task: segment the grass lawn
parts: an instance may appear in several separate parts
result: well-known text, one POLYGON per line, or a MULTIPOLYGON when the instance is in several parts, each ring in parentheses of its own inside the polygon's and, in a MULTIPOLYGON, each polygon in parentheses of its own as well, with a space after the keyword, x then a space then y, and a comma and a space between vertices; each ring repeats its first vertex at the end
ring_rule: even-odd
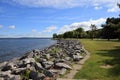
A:
POLYGON ((76 79, 86 79, 91 80, 95 79, 100 80, 120 80, 120 41, 114 41, 116 40, 111 41, 101 40, 96 40, 84 39, 79 40, 81 41, 85 48, 86 49, 91 53, 91 57, 87 60, 83 67, 74 77, 76 79))

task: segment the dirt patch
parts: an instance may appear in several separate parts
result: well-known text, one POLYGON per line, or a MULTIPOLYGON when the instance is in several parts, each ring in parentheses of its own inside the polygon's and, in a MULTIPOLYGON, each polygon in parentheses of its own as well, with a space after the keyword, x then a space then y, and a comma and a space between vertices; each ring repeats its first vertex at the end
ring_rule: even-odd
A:
POLYGON ((113 68, 113 66, 108 64, 106 64, 99 67, 101 68, 108 69, 113 68))

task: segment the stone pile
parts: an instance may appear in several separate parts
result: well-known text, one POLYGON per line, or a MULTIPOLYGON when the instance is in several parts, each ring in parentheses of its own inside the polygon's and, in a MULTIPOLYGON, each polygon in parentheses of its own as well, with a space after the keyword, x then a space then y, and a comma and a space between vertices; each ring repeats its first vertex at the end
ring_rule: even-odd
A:
POLYGON ((81 55, 84 51, 83 52, 82 46, 78 40, 58 40, 58 42, 56 44, 42 50, 37 49, 27 53, 23 56, 20 58, 14 59, 10 61, 6 62, 0 63, 0 80, 45 80, 50 79, 48 80, 53 80, 60 76, 61 75, 63 75, 68 71, 72 69, 72 63, 76 62, 85 57, 81 55))

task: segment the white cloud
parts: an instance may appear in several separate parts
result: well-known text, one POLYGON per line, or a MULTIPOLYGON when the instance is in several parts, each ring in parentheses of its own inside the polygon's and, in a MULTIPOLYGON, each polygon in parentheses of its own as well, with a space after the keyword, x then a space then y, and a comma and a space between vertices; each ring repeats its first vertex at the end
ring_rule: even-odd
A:
POLYGON ((68 8, 75 7, 81 5, 78 3, 83 1, 79 0, 12 0, 13 2, 18 3, 21 5, 23 5, 31 7, 46 7, 59 8, 68 8))
POLYGON ((65 33, 63 32, 74 30, 80 27, 84 28, 84 30, 89 30, 90 29, 90 25, 93 24, 97 25, 99 29, 101 27, 99 26, 103 23, 105 23, 106 19, 104 18, 99 18, 101 19, 94 20, 90 19, 89 21, 80 22, 76 22, 69 25, 64 25, 63 28, 62 26, 58 32, 59 33, 65 33))
POLYGON ((0 25, 0 28, 3 28, 3 25, 0 25))
POLYGON ((52 32, 52 31, 57 29, 57 27, 55 26, 49 26, 51 27, 47 27, 43 32, 52 32))
POLYGON ((36 29, 32 29, 32 32, 37 32, 37 30, 36 29))
MULTIPOLYGON (((120 0, 11 0, 12 3, 14 3, 30 7, 47 7, 60 9, 63 8, 61 9, 68 8, 79 7, 92 6, 96 9, 98 9, 96 10, 103 8, 101 7, 106 7, 110 13, 111 12, 113 11, 116 12, 113 10, 111 11, 110 9, 114 8, 114 5, 115 7, 117 3, 120 2, 120 0), (113 5, 111 6, 108 5, 113 5)), ((10 3, 10 0, 6 0, 9 1, 10 3)))
POLYGON ((117 6, 115 5, 117 4, 112 4, 108 6, 112 8, 110 8, 106 11, 111 12, 116 12, 120 11, 119 7, 117 6))
POLYGON ((16 27, 15 25, 10 25, 12 26, 8 26, 8 28, 13 29, 17 28, 16 27))
POLYGON ((94 7, 95 10, 99 10, 103 8, 101 7, 95 6, 97 7, 94 7))

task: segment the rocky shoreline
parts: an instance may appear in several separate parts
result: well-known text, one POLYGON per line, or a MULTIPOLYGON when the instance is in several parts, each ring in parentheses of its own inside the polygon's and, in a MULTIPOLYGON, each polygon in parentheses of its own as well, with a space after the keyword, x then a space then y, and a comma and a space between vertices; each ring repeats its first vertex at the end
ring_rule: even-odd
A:
POLYGON ((54 80, 61 76, 61 75, 65 75, 68 71, 72 69, 72 65, 77 62, 84 58, 84 51, 81 44, 78 40, 58 40, 57 43, 49 47, 42 50, 37 49, 29 52, 27 53, 23 56, 19 58, 11 60, 6 62, 0 63, 0 80, 54 80))

